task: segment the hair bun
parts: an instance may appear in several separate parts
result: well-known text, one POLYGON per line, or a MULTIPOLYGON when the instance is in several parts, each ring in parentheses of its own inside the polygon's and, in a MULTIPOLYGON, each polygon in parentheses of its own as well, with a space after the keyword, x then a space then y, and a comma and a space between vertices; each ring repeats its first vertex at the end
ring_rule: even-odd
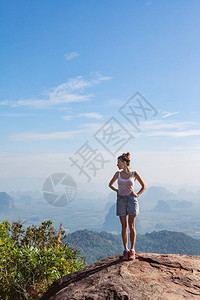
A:
POLYGON ((130 160, 130 153, 128 151, 127 153, 123 153, 122 156, 123 157, 130 160))
POLYGON ((127 153, 123 153, 123 156, 127 157, 129 160, 130 156, 130 153, 128 151, 127 153))

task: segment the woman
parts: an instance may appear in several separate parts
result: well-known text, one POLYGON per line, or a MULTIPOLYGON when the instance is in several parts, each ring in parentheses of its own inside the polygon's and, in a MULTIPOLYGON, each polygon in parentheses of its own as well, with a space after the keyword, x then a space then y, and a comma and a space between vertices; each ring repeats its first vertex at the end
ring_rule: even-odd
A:
POLYGON ((123 260, 135 259, 135 252, 134 248, 136 236, 135 223, 135 219, 139 212, 139 204, 137 198, 143 193, 146 188, 146 186, 144 182, 140 176, 136 171, 131 171, 129 167, 130 163, 130 154, 131 153, 127 152, 118 157, 118 162, 117 166, 121 171, 117 171, 114 175, 109 184, 109 187, 113 190, 117 192, 117 208, 116 213, 119 217, 121 222, 122 228, 122 237, 124 248, 123 256, 123 260), (130 252, 127 246, 128 239, 127 230, 127 214, 128 216, 128 221, 130 233, 130 239, 131 247, 130 252), (141 185, 141 190, 137 193, 134 192, 134 181, 137 180, 141 185), (115 187, 113 185, 116 180, 118 180, 118 189, 115 187))

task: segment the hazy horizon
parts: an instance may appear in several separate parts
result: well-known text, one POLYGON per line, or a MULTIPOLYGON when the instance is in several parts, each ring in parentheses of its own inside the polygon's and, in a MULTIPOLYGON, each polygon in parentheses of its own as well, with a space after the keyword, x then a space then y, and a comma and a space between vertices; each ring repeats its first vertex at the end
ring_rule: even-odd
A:
MULTIPOLYGON (((42 194, 42 190, 43 184, 46 178, 32 177, 34 178, 28 177, 15 177, 5 178, 1 177, 0 180, 0 192, 19 192, 23 193, 28 191, 33 192, 41 192, 42 194)), ((96 192, 100 195, 107 195, 111 193, 115 194, 116 193, 109 188, 107 183, 103 183, 93 182, 89 184, 84 182, 78 182, 77 185, 77 189, 80 190, 88 190, 88 194, 91 192, 96 192), (102 191, 102 187, 104 188, 102 191)), ((195 192, 200 191, 200 187, 199 185, 177 184, 175 185, 167 183, 152 182, 151 184, 147 184, 147 189, 148 189, 153 186, 158 186, 163 187, 172 192, 176 194, 177 194, 179 190, 184 189, 191 192, 195 192)), ((117 181, 114 185, 117 187, 117 181)))

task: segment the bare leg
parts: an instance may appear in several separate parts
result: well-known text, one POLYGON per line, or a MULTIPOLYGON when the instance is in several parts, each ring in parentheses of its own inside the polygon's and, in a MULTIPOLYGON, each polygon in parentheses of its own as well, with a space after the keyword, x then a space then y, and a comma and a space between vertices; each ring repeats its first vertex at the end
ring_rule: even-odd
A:
POLYGON ((122 227, 122 233, 121 231, 122 235, 122 239, 124 247, 124 249, 127 249, 128 236, 127 231, 127 220, 126 216, 119 216, 120 218, 121 223, 122 227))
POLYGON ((136 215, 129 215, 128 218, 129 227, 130 233, 130 237, 131 249, 134 249, 136 237, 135 222, 136 215))

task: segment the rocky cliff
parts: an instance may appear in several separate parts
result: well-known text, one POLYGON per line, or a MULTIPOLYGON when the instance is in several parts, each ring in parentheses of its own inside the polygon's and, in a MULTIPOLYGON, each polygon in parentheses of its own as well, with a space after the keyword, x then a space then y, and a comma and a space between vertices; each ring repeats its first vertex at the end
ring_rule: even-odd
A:
POLYGON ((122 261, 122 256, 117 255, 108 257, 87 267, 80 271, 69 274, 54 282, 41 299, 44 300, 66 300, 70 299, 85 300, 109 300, 115 299, 126 300, 138 300, 157 299, 161 300, 196 299, 200 299, 200 256, 194 256, 174 254, 161 254, 137 252, 135 260, 129 261, 122 261))
POLYGON ((0 213, 3 213, 8 211, 14 208, 14 200, 5 192, 0 192, 0 213))

